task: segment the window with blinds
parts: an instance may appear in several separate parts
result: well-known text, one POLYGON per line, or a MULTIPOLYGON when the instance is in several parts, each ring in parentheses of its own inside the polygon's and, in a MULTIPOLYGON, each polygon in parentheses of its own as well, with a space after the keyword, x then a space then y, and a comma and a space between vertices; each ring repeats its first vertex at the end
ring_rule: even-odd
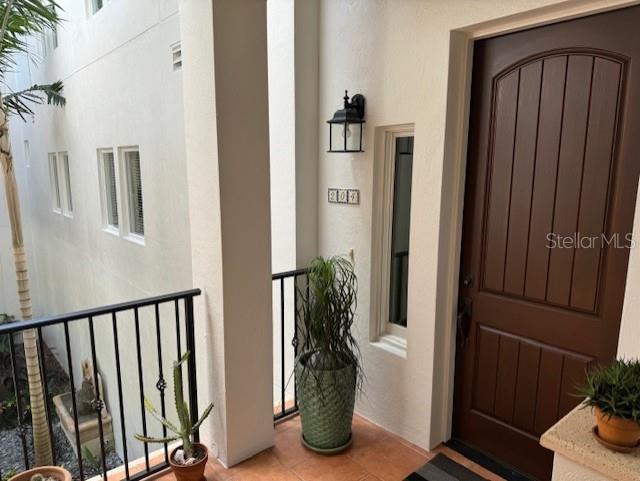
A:
POLYGON ((119 217, 118 212, 116 174, 115 165, 115 160, 113 151, 103 151, 101 154, 103 181, 103 191, 105 222, 108 227, 118 228, 119 224, 119 217))
POLYGON ((68 153, 65 152, 58 155, 61 157, 62 163, 62 173, 64 180, 64 197, 65 201, 64 210, 65 214, 70 215, 73 213, 73 204, 71 186, 70 172, 69 159, 68 153))
POLYGON ((60 187, 58 171, 57 160, 57 155, 54 153, 48 153, 51 193, 52 205, 54 212, 61 212, 61 204, 60 187))
POLYGON ((101 10, 103 6, 103 0, 89 0, 90 4, 91 14, 94 14, 101 10))
POLYGON ((182 69, 182 56, 181 43, 177 42, 171 46, 172 61, 173 69, 174 71, 182 69))
POLYGON ((135 234, 140 236, 144 236, 144 216, 142 186, 140 163, 140 155, 138 150, 126 150, 124 153, 124 164, 126 173, 127 183, 128 210, 129 216, 129 230, 131 234, 135 234))
MULTIPOLYGON (((50 52, 58 47, 58 33, 56 25, 52 25, 50 29, 46 32, 47 40, 47 47, 50 52)), ((54 15, 56 12, 56 7, 54 4, 50 4, 46 6, 54 15)))

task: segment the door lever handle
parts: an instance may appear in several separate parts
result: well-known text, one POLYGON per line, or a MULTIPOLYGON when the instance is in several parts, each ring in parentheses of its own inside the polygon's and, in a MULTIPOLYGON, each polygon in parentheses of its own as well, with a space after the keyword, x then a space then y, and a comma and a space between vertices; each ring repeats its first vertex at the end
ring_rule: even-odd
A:
POLYGON ((472 309, 472 300, 468 297, 461 297, 458 303, 457 326, 457 334, 459 346, 464 348, 468 344, 471 321, 472 309))

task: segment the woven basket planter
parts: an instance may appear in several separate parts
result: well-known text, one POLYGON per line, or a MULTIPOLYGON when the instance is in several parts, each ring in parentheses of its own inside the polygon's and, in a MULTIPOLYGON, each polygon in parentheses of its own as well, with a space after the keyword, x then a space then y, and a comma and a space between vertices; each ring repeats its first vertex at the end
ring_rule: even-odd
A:
POLYGON ((305 370, 298 364, 296 368, 296 378, 298 394, 298 402, 301 419, 303 444, 314 451, 325 453, 333 453, 341 451, 351 444, 351 429, 354 409, 356 388, 356 370, 351 367, 328 371, 305 370))

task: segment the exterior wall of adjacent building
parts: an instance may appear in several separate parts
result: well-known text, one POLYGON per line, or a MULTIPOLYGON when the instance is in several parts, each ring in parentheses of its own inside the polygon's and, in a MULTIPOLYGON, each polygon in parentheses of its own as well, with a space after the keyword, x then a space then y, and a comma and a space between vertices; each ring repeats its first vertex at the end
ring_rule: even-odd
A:
MULTIPOLYGON (((61 79, 64 83, 65 109, 41 105, 27 121, 12 119, 11 134, 22 203, 25 234, 30 264, 34 316, 51 315, 190 288, 192 284, 192 261, 190 241, 181 69, 173 70, 171 47, 181 40, 178 0, 147 0, 132 3, 109 1, 94 15, 89 14, 89 2, 61 0, 64 22, 57 32, 58 46, 54 49, 51 35, 31 40, 40 59, 39 64, 22 57, 10 81, 14 89, 61 79), (144 245, 105 230, 100 191, 98 149, 113 149, 117 161, 120 147, 136 146, 140 149, 145 225, 144 245), (69 154, 73 216, 53 211, 48 154, 62 152, 69 154)), ((296 268, 296 190, 295 143, 290 140, 295 127, 293 86, 295 81, 293 58, 293 1, 270 0, 269 36, 270 42, 272 125, 272 212, 277 212, 272 227, 273 273, 296 268)), ((119 317, 120 361, 122 365, 129 459, 143 455, 142 445, 132 437, 142 430, 132 317, 124 312, 119 317)), ((113 417, 117 451, 123 455, 111 319, 95 320, 99 371, 103 379, 108 409, 113 417)), ((0 312, 18 314, 10 231, 3 197, 0 201, 0 312)), ((159 406, 155 333, 152 309, 141 311, 142 356, 147 367, 144 382, 145 394, 159 406)), ((81 380, 80 362, 91 356, 87 323, 70 326, 76 386, 81 380)), ((175 355, 175 333, 172 325, 162 330, 163 369, 171 390, 170 367, 175 355)), ((64 368, 68 370, 62 329, 47 328, 44 336, 64 368)), ((274 372, 280 372, 280 332, 274 332, 274 372)), ((159 311, 164 325, 173 319, 173 306, 165 306, 159 311)), ((293 350, 287 342, 286 369, 290 374, 293 364, 293 350)), ((287 313, 292 312, 292 286, 287 282, 287 313)), ((293 332, 292 316, 287 315, 286 336, 293 332)), ((281 382, 275 381, 274 398, 279 399, 281 382)), ((274 302, 274 318, 279 319, 279 299, 274 302)), ((127 209, 119 196, 119 210, 127 209)), ((292 382, 288 383, 288 399, 292 394, 292 382)), ((151 421, 151 433, 160 434, 151 421)))
MULTIPOLYGON (((296 116, 294 41, 294 0, 268 0, 267 6, 268 64, 270 143, 271 167, 270 171, 272 187, 271 192, 272 232, 272 271, 276 273, 296 269, 296 263, 296 152, 295 126, 296 116)), ((281 390, 284 386, 287 400, 293 398, 293 384, 288 377, 293 365, 293 351, 289 343, 286 344, 284 361, 281 357, 282 332, 287 336, 292 336, 294 316, 285 315, 284 330, 281 322, 273 322, 274 381, 273 386, 274 404, 281 403, 281 390), (285 376, 282 380, 282 362, 284 362, 285 376)), ((273 282, 273 318, 280 320, 281 312, 280 301, 281 289, 280 282, 273 282)), ((293 286, 291 280, 286 280, 285 285, 285 314, 293 313, 293 286)))
MULTIPOLYGON (((268 44, 271 187, 272 272, 276 273, 306 267, 317 254, 317 209, 317 165, 318 133, 316 129, 318 101, 318 14, 319 0, 296 2, 292 0, 267 0, 267 22, 268 44)), ((280 282, 273 283, 274 348, 274 404, 281 403, 281 387, 285 387, 285 403, 292 402, 294 395, 293 368, 295 354, 290 341, 294 335, 294 297, 296 290, 291 277, 284 281, 284 380, 281 371, 281 346, 282 340, 280 282)))
MULTIPOLYGON (((64 0, 59 2, 65 20, 58 30, 58 47, 54 49, 51 39, 33 39, 43 58, 39 66, 22 59, 14 88, 63 79, 66 108, 38 106, 35 116, 24 122, 12 118, 12 144, 19 173, 23 213, 30 233, 28 246, 33 290, 34 316, 51 315, 192 288, 190 239, 183 125, 182 72, 173 68, 171 46, 180 40, 177 0, 107 1, 95 15, 88 14, 88 1, 64 0), (144 245, 103 229, 98 164, 98 149, 111 148, 118 159, 119 147, 137 146, 140 152, 145 228, 144 245), (69 157, 73 212, 71 217, 53 211, 48 159, 51 152, 67 152, 69 157), (25 141, 29 142, 30 158, 25 158, 25 141)), ((142 445, 132 437, 141 430, 140 404, 137 385, 136 355, 131 317, 125 314, 118 318, 128 445, 130 459, 143 454, 142 445)), ((117 451, 123 455, 111 319, 95 319, 98 365, 103 381, 108 409, 113 416, 117 451)), ((158 404, 155 334, 152 311, 141 312, 142 348, 145 365, 145 395, 158 404)), ((76 387, 81 377, 80 361, 90 356, 87 323, 77 322, 70 327, 76 387)), ((175 343, 172 305, 161 310, 165 376, 170 382, 175 343)), ((45 329, 46 340, 66 369, 66 354, 62 329, 45 329)), ((9 310, 15 295, 4 274, 3 279, 9 310)), ((9 270, 4 249, 1 257, 3 272, 9 270)), ((125 208, 120 194, 118 207, 121 215, 125 208)), ((149 422, 152 433, 158 433, 154 422, 149 422)), ((3 239, 10 238, 3 227, 3 239)))

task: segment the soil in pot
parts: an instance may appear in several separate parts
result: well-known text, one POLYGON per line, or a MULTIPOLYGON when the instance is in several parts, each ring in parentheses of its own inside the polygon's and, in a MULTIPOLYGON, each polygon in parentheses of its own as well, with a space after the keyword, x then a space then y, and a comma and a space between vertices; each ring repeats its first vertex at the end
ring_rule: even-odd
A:
POLYGON ((22 472, 11 478, 9 481, 72 481, 71 474, 66 469, 55 466, 43 466, 22 472))
POLYGON ((634 421, 625 419, 615 416, 609 416, 603 412, 599 408, 595 408, 595 413, 598 429, 598 433, 599 437, 608 443, 619 446, 626 447, 637 447, 640 443, 640 424, 634 421))
POLYGON ((177 464, 175 461, 175 455, 177 451, 182 449, 182 447, 175 448, 171 453, 169 457, 169 463, 173 473, 178 481, 201 481, 203 478, 204 472, 208 458, 208 449, 202 443, 193 443, 194 457, 198 460, 190 465, 177 464))

